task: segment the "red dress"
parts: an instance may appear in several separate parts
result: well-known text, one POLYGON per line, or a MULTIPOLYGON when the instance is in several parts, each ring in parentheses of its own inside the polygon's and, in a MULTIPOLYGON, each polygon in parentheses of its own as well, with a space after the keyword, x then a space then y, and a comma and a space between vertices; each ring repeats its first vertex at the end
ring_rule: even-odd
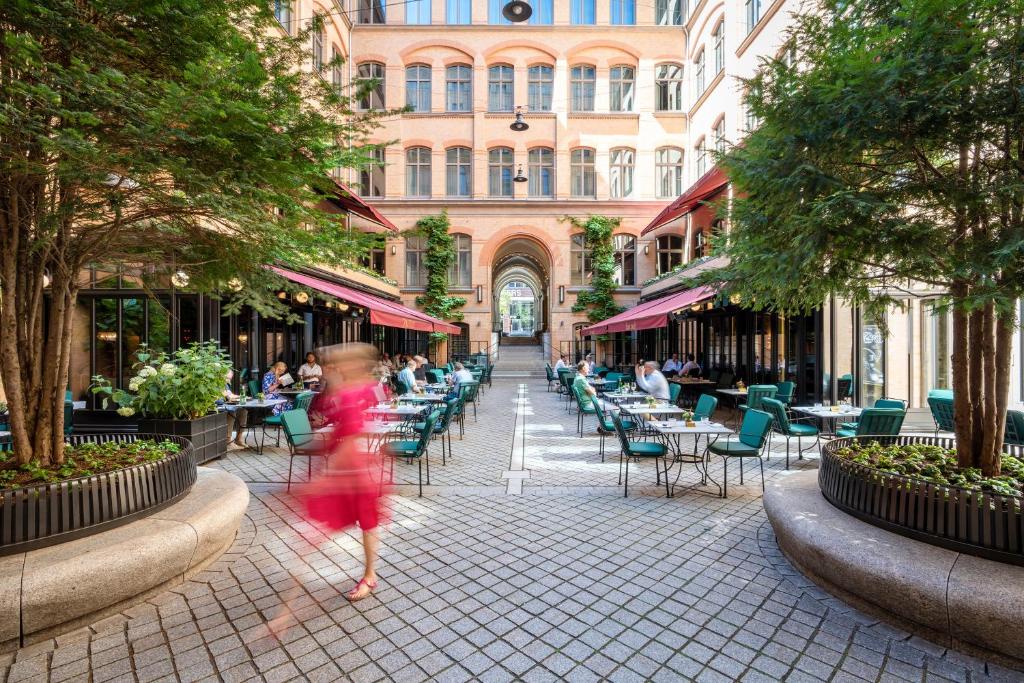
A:
POLYGON ((341 389, 323 403, 325 417, 334 425, 326 444, 329 454, 328 470, 319 478, 308 485, 301 494, 310 518, 335 531, 358 525, 364 531, 374 530, 383 520, 381 498, 384 492, 381 485, 371 475, 371 468, 379 472, 370 453, 361 447, 363 430, 363 409, 377 402, 372 383, 359 387, 341 389))

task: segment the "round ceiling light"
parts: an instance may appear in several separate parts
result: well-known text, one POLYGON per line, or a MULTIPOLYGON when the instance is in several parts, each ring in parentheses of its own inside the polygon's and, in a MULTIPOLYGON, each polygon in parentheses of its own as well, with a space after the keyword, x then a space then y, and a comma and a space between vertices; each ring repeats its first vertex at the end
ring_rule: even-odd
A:
POLYGON ((511 22, 520 23, 528 20, 532 14, 532 9, 528 3, 522 0, 512 0, 503 6, 502 13, 504 18, 511 22))

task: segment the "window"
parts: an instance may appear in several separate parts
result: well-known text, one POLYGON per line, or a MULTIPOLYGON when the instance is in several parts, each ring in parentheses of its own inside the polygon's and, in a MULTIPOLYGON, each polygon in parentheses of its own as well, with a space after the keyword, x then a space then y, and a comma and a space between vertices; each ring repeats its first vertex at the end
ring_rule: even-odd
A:
POLYGON ((722 72, 724 68, 725 52, 724 20, 719 22, 712 35, 714 60, 714 75, 722 72))
POLYGON ((358 23, 363 24, 385 24, 385 0, 358 0, 358 23))
POLYGON ((324 32, 322 26, 323 18, 318 15, 315 19, 320 25, 316 26, 311 34, 311 43, 312 65, 313 69, 318 72, 322 71, 324 67, 324 32))
POLYGON ((374 247, 369 250, 367 254, 360 259, 363 266, 381 275, 385 275, 385 250, 381 247, 374 247))
POLYGON ((698 228, 694 235, 694 259, 699 259, 710 254, 710 241, 707 232, 702 228, 698 228))
POLYGON ((656 150, 656 172, 657 184, 656 193, 659 198, 672 198, 680 196, 683 191, 683 150, 673 147, 664 147, 656 150))
POLYGON ((579 25, 583 24, 590 25, 595 24, 596 20, 596 13, 595 0, 571 0, 571 23, 579 25))
POLYGON ((385 154, 383 147, 366 150, 366 154, 371 160, 360 169, 360 191, 363 197, 383 197, 385 193, 385 172, 384 168, 385 154))
POLYGON ((633 235, 619 234, 613 236, 614 258, 615 263, 613 276, 617 285, 622 286, 636 286, 636 239, 633 235))
POLYGON ((446 110, 450 112, 470 112, 472 108, 472 85, 471 66, 463 64, 449 66, 446 71, 446 110))
POLYGON ((414 112, 429 112, 431 107, 431 68, 427 65, 417 64, 406 67, 406 105, 414 112))
POLYGON ((513 22, 505 18, 502 12, 507 0, 488 0, 488 23, 492 25, 511 25, 513 22))
POLYGON ((553 85, 553 68, 548 65, 535 65, 528 68, 528 110, 534 112, 551 111, 552 107, 553 85))
POLYGON ((339 96, 343 94, 344 82, 343 61, 341 57, 341 53, 337 46, 332 46, 331 82, 336 92, 339 96))
POLYGON ((488 110, 498 112, 513 110, 514 83, 513 66, 509 65, 497 65, 489 68, 488 99, 488 110))
POLYGON ((446 149, 446 195, 450 197, 467 197, 471 196, 472 174, 472 151, 466 147, 454 147, 446 149))
POLYGON ((529 181, 528 192, 530 197, 554 197, 555 172, 554 165, 554 153, 551 148, 539 147, 528 150, 528 157, 529 181))
POLYGON ((745 95, 743 103, 745 124, 746 131, 753 131, 758 127, 759 121, 756 112, 750 103, 750 99, 759 97, 759 91, 752 88, 745 95))
POLYGON ((635 0, 610 0, 611 20, 611 25, 632 25, 636 23, 635 4, 635 0))
POLYGON ((657 111, 683 111, 682 95, 683 91, 683 66, 670 63, 657 65, 655 74, 656 98, 655 106, 657 111))
POLYGON ((928 346, 931 352, 927 359, 930 363, 930 372, 928 373, 929 389, 944 389, 952 387, 951 376, 951 315, 948 309, 935 302, 929 302, 924 308, 929 326, 926 332, 931 342, 928 346))
POLYGON ((369 62, 358 65, 357 73, 360 96, 359 105, 360 109, 384 109, 384 84, 385 68, 383 64, 374 62, 369 62))
POLYGON ((750 33, 760 20, 761 16, 762 6, 761 0, 745 0, 745 8, 747 32, 750 33))
POLYGON ((786 67, 791 68, 795 65, 797 60, 796 45, 794 41, 789 41, 783 48, 778 57, 778 58, 786 67))
POLYGON ((703 49, 695 59, 694 70, 694 80, 696 95, 698 97, 703 94, 705 87, 705 55, 703 49))
POLYGON ((529 24, 540 25, 549 25, 553 24, 553 0, 534 0, 530 2, 533 12, 529 20, 529 24))
POLYGON ((683 0, 656 0, 655 9, 656 23, 659 25, 670 25, 677 26, 683 24, 683 0))
POLYGON ((467 25, 471 23, 471 0, 447 0, 446 11, 446 24, 467 25))
POLYGON ((635 70, 628 66, 615 66, 610 71, 610 111, 633 111, 635 83, 635 70))
POLYGON ((595 150, 588 148, 578 148, 571 151, 571 196, 576 197, 596 197, 595 150))
POLYGON ((407 0, 406 5, 406 24, 422 25, 431 23, 431 0, 407 0))
POLYGON ((408 236, 406 240, 405 250, 406 262, 406 280, 405 285, 409 287, 425 287, 427 280, 425 258, 427 245, 425 236, 408 236))
POLYGON ((431 193, 431 149, 424 147, 411 147, 406 152, 406 195, 412 197, 429 197, 431 193))
POLYGON ((488 194, 493 197, 513 197, 513 171, 514 157, 512 148, 498 147, 490 150, 488 154, 488 194))
POLYGON ((668 273, 678 266, 682 265, 683 261, 684 241, 682 236, 676 235, 665 235, 657 238, 656 245, 658 269, 659 274, 668 273))
POLYGON ((571 68, 571 111, 594 111, 596 83, 596 70, 594 66, 586 65, 578 65, 571 68))
POLYGON ((617 148, 611 150, 610 159, 610 171, 609 176, 610 194, 611 198, 621 198, 630 196, 633 191, 633 181, 635 161, 635 153, 633 149, 627 148, 617 148))
POLYGON ((695 174, 697 179, 703 176, 707 170, 707 157, 706 140, 703 136, 695 147, 695 174))
POLYGON ((724 115, 723 115, 713 129, 715 151, 719 156, 725 153, 726 146, 725 133, 725 124, 724 115))
POLYGON ((449 286, 460 288, 472 288, 472 243, 469 235, 456 233, 452 235, 455 254, 455 259, 448 273, 449 286))
POLYGON ((273 7, 274 15, 286 32, 290 34, 291 30, 292 11, 291 4, 291 0, 274 0, 273 7))
POLYGON ((574 286, 583 286, 590 283, 592 276, 592 256, 590 247, 586 242, 585 236, 583 233, 572 235, 571 240, 571 263, 570 284, 574 286))

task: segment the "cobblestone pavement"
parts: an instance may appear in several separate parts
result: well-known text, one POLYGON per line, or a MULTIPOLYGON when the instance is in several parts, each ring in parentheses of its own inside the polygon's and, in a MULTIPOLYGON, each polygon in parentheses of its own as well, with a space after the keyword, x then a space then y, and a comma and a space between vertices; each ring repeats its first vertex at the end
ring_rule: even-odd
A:
MULTIPOLYGON (((22 649, 2 660, 6 680, 264 681, 306 680, 661 681, 934 681, 1023 680, 1024 675, 948 650, 867 617, 809 583, 780 555, 760 504, 760 479, 731 473, 728 500, 697 490, 680 491, 670 500, 655 483, 652 468, 639 467, 628 499, 617 486, 618 462, 600 463, 596 435, 575 436, 576 417, 566 414, 557 397, 535 383, 524 398, 513 382, 497 382, 482 400, 477 422, 469 417, 465 440, 455 439, 453 461, 431 463, 431 485, 422 499, 415 496, 415 469, 397 465, 398 493, 391 497, 392 521, 382 535, 380 588, 373 598, 351 606, 342 596, 359 574, 361 551, 355 536, 347 533, 328 539, 302 519, 295 500, 283 490, 288 458, 273 448, 262 457, 235 451, 217 465, 251 482, 252 502, 234 546, 218 562, 182 586, 75 633, 22 649), (526 481, 522 495, 508 495, 514 438, 525 450, 526 481), (280 641, 269 634, 265 622, 281 613, 288 602, 293 622, 280 641)), ((784 458, 772 456, 765 473, 768 478, 784 476, 784 458)), ((696 475, 684 469, 679 485, 696 483, 696 475)), ((793 468, 814 467, 811 458, 793 462, 793 468)))

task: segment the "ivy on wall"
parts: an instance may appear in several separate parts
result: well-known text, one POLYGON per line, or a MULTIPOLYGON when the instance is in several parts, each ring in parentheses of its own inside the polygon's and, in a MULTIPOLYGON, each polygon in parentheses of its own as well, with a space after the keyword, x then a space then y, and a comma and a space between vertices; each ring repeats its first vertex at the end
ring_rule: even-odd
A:
POLYGON ((614 258, 613 232, 621 224, 621 218, 614 218, 597 215, 590 215, 584 219, 568 216, 564 218, 574 227, 582 230, 585 238, 585 249, 589 250, 593 272, 590 289, 577 293, 577 299, 572 308, 573 312, 586 312, 588 320, 595 323, 606 319, 622 312, 625 308, 616 304, 613 296, 618 286, 614 278, 615 263, 614 258))
MULTIPOLYGON (((449 271, 456 259, 454 240, 449 233, 450 223, 446 210, 438 215, 424 217, 418 220, 415 226, 407 235, 424 237, 426 244, 424 267, 427 275, 427 282, 424 294, 416 299, 417 305, 427 314, 440 319, 457 322, 463 320, 463 313, 458 309, 465 305, 466 298, 449 295, 449 271)), ((436 341, 446 339, 447 335, 443 333, 432 333, 432 338, 436 341)))

